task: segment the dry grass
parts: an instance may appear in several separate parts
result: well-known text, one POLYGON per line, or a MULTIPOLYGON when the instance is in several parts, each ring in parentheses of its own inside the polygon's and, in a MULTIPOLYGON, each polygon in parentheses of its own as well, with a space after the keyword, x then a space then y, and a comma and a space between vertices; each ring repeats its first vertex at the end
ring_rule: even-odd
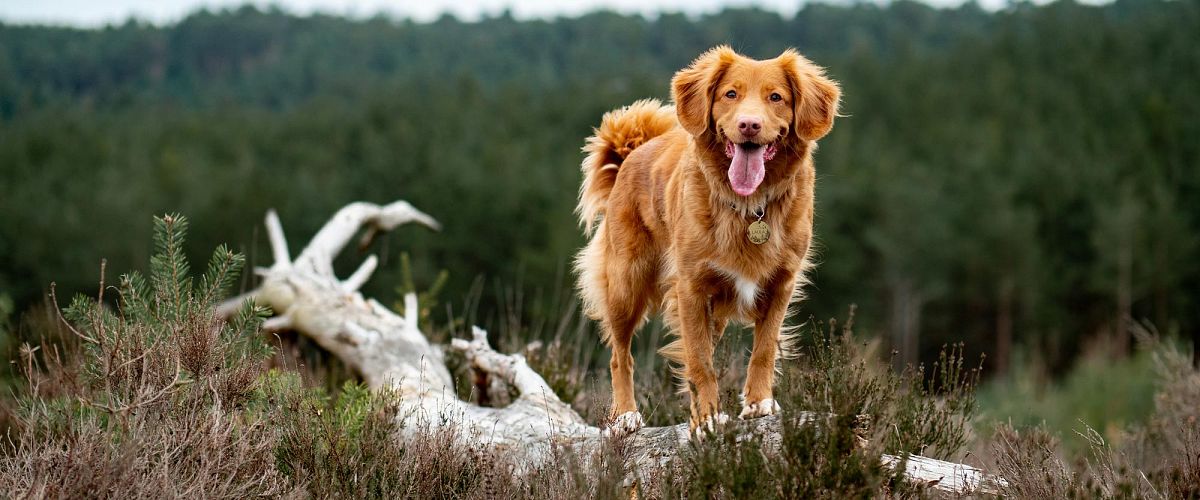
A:
POLYGON ((1129 429, 1118 447, 1108 443, 1099 432, 1085 425, 1077 436, 1088 444, 1088 455, 1076 463, 1067 463, 1059 442, 1044 429, 1036 428, 1018 431, 1007 425, 1000 426, 992 439, 992 450, 997 470, 1010 484, 1005 494, 1019 498, 1200 498, 1200 373, 1192 365, 1190 356, 1173 343, 1162 340, 1143 327, 1139 336, 1144 348, 1153 352, 1157 382, 1154 411, 1146 425, 1129 429))
POLYGON ((162 419, 136 418, 116 430, 100 415, 82 414, 64 425, 61 433, 40 436, 38 431, 52 430, 31 428, 22 433, 10 457, 4 460, 0 489, 15 497, 54 498, 150 498, 173 497, 202 498, 240 498, 269 495, 284 495, 295 488, 274 468, 272 452, 277 437, 269 422, 247 422, 237 416, 215 412, 193 411, 162 419))
POLYGON ((309 495, 319 498, 494 498, 515 497, 520 487, 512 473, 512 465, 488 450, 464 447, 451 426, 436 433, 415 435, 398 443, 395 399, 388 394, 372 395, 365 387, 348 383, 336 398, 326 398, 320 391, 302 390, 294 376, 276 375, 282 386, 282 420, 275 456, 280 469, 290 481, 309 495))
MULTIPOLYGON (((494 450, 463 447, 452 426, 431 434, 410 435, 397 427, 395 397, 371 393, 352 380, 337 388, 310 380, 322 367, 311 368, 307 375, 269 368, 280 363, 259 329, 262 312, 249 305, 228 322, 215 319, 212 310, 241 264, 240 257, 219 248, 204 275, 193 279, 179 250, 185 225, 180 218, 163 218, 159 226, 158 252, 147 280, 133 273, 120 279, 117 306, 106 305, 103 286, 95 299, 76 298, 60 317, 53 307, 22 325, 25 340, 14 365, 20 373, 14 397, 3 405, 10 430, 0 458, 0 493, 13 498, 244 498, 248 497, 455 498, 629 498, 620 446, 583 458, 565 449, 551 465, 518 478, 516 465, 494 450)), ((786 409, 825 412, 838 416, 816 426, 785 418, 781 442, 769 445, 737 437, 731 426, 675 458, 661 482, 636 486, 639 495, 654 498, 845 498, 938 496, 879 466, 878 453, 914 453, 963 462, 979 372, 966 367, 960 348, 948 348, 936 364, 895 374, 874 343, 854 338, 851 313, 845 324, 809 322, 802 330, 801 357, 783 364, 777 396, 786 409)), ((1200 378, 1186 355, 1170 343, 1153 344, 1160 386, 1153 418, 1114 449, 1095 432, 1084 432, 1092 453, 1080 463, 1064 462, 1056 440, 1043 431, 1000 428, 989 440, 994 461, 989 467, 1009 480, 1004 495, 1017 498, 1113 497, 1128 498, 1200 498, 1200 378)), ((508 342, 541 337, 543 346, 527 351, 531 364, 546 375, 554 390, 596 423, 605 412, 607 385, 592 353, 573 345, 586 333, 570 307, 556 309, 559 319, 528 327, 506 314, 508 342)), ((640 401, 652 425, 686 421, 686 407, 667 366, 651 357, 644 358, 638 381, 640 401)), ((736 414, 745 358, 745 335, 731 331, 719 351, 725 411, 736 414)))
POLYGON ((58 319, 71 334, 41 348, 23 344, 20 359, 26 381, 15 403, 16 431, 3 460, 0 489, 15 497, 89 498, 186 496, 233 498, 285 494, 294 489, 274 466, 275 429, 268 413, 251 408, 265 352, 257 334, 263 312, 247 304, 231 322, 217 321, 212 310, 242 266, 242 258, 220 247, 214 254, 206 273, 194 282, 181 251, 187 220, 169 216, 156 220, 158 253, 152 262, 149 282, 136 273, 121 277, 119 285, 119 308, 106 306, 103 264, 97 299, 77 297, 58 319))

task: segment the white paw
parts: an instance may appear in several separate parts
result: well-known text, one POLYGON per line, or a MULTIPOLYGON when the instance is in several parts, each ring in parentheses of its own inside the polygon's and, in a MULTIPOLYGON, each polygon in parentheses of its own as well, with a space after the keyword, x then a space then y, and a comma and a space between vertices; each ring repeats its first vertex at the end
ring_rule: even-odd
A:
POLYGON ((693 436, 699 441, 703 440, 705 434, 715 433, 721 427, 728 423, 730 419, 728 415, 724 413, 717 413, 707 417, 698 424, 692 432, 693 436))
POLYGON ((777 414, 782 410, 780 406, 773 398, 767 398, 756 402, 747 404, 743 408, 739 418, 744 420, 777 414))
POLYGON ((639 411, 632 411, 623 413, 614 418, 612 422, 602 431, 603 438, 616 438, 625 436, 635 432, 644 426, 644 421, 639 411))

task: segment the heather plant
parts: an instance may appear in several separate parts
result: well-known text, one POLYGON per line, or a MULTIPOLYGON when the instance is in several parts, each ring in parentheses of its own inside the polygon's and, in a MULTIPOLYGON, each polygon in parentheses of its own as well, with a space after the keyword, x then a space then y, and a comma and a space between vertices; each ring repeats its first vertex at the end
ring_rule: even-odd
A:
POLYGON ((271 386, 283 406, 280 438, 275 453, 279 469, 313 497, 382 498, 446 497, 453 498, 490 498, 510 496, 517 486, 509 464, 499 454, 463 446, 452 427, 421 433, 410 433, 401 446, 395 440, 398 431, 396 398, 387 393, 373 394, 364 385, 347 382, 336 396, 331 396, 320 390, 300 391, 299 382, 293 375, 276 375, 271 386))
POLYGON ((972 436, 970 426, 977 408, 975 393, 982 370, 982 361, 974 368, 967 368, 963 344, 942 347, 936 361, 927 369, 925 365, 912 366, 898 378, 904 385, 898 390, 889 415, 890 424, 884 435, 885 448, 891 452, 917 454, 934 458, 951 459, 964 447, 972 436))
MULTIPOLYGON (((445 17, 434 23, 324 17, 310 19, 275 9, 239 8, 194 13, 174 24, 119 23, 104 29, 0 25, 0 290, 10 295, 18 312, 36 304, 46 283, 57 278, 60 293, 92 289, 95 279, 83 272, 99 253, 117 270, 144 264, 150 226, 130 223, 168 206, 193 215, 192 251, 210 251, 221 240, 252 251, 266 249, 252 226, 231 227, 229 221, 256 221, 269 206, 287 215, 296 228, 314 229, 347 200, 393 201, 398 195, 444 224, 443 233, 404 230, 375 242, 382 264, 362 290, 383 303, 391 303, 404 269, 396 264, 398 241, 410 253, 414 282, 428 286, 443 268, 452 270, 439 301, 459 300, 480 274, 507 282, 550 284, 582 241, 571 210, 576 203, 582 140, 606 110, 646 97, 663 97, 672 74, 701 52, 719 43, 764 58, 794 46, 828 69, 843 84, 847 119, 840 120, 821 146, 817 199, 818 234, 826 258, 814 275, 806 311, 832 311, 852 301, 863 305, 858 323, 870 331, 913 342, 922 355, 948 341, 988 350, 990 365, 1000 373, 1020 345, 1037 346, 1054 374, 1066 369, 1096 332, 1114 331, 1125 315, 1194 333, 1200 322, 1200 92, 1196 92, 1200 6, 1194 1, 1136 0, 1018 4, 1011 9, 937 8, 908 0, 879 6, 814 3, 782 16, 771 9, 731 9, 698 17, 668 14, 648 17, 605 12, 549 20, 520 20, 501 15, 470 21, 445 17)), ((431 314, 440 323, 458 316, 432 307, 431 314)), ((489 293, 483 311, 500 308, 489 293)), ((912 342, 897 343, 911 361, 912 342)))
MULTIPOLYGON (((961 346, 947 346, 933 366, 916 366, 897 373, 878 352, 878 343, 857 338, 853 332, 853 307, 845 323, 811 321, 797 327, 796 358, 782 361, 775 395, 783 407, 778 434, 754 435, 733 424, 699 441, 693 441, 652 484, 638 485, 648 497, 727 498, 868 498, 882 496, 926 496, 933 493, 925 486, 903 480, 902 475, 881 465, 879 458, 884 452, 904 459, 910 453, 957 461, 972 436, 969 426, 975 410, 974 390, 978 382, 979 368, 969 368, 961 346)), ((678 385, 665 365, 639 366, 638 397, 653 425, 670 425, 686 421, 686 395, 677 394, 678 385)), ((724 410, 736 416, 740 403, 737 392, 745 374, 744 336, 731 330, 718 347, 716 357, 724 410)))
POLYGON ((53 321, 39 324, 46 343, 24 342, 19 349, 16 399, 3 405, 13 427, 0 459, 0 492, 14 497, 85 498, 199 497, 238 498, 263 496, 473 498, 585 495, 616 498, 622 490, 620 466, 606 466, 601 474, 590 459, 564 459, 518 483, 513 465, 499 451, 465 446, 452 425, 432 432, 407 432, 398 426, 396 396, 350 381, 335 391, 306 386, 299 373, 265 369, 272 354, 260 328, 267 311, 246 301, 226 320, 216 313, 245 260, 223 246, 215 251, 204 273, 194 278, 182 250, 188 222, 181 216, 165 216, 155 220, 155 252, 146 277, 136 271, 122 276, 115 287, 104 283, 104 263, 96 297, 78 296, 60 313, 51 294, 53 321))
POLYGON ((1077 438, 1076 432, 1084 425, 1096 429, 1110 443, 1118 446, 1129 437, 1128 428, 1147 422, 1154 410, 1154 397, 1162 378, 1158 349, 1142 348, 1125 357, 1114 355, 1115 347, 1113 341, 1093 341, 1065 374, 1055 374, 1040 358, 1040 348, 1030 347, 1018 350, 1013 367, 1007 372, 991 378, 979 390, 980 417, 974 428, 986 436, 999 424, 1007 423, 1020 430, 1041 426, 1048 432, 1059 436, 1063 451, 1070 457, 1082 457, 1090 451, 1086 440, 1077 438))
POLYGON ((1095 429, 1082 422, 1073 436, 1056 437, 1043 426, 1019 429, 1007 424, 1000 425, 990 441, 996 472, 1006 479, 1007 485, 1001 493, 1019 498, 1200 498, 1200 425, 1200 375, 1189 356, 1174 342, 1162 339, 1148 327, 1134 325, 1141 346, 1153 358, 1156 383, 1153 411, 1144 425, 1126 429, 1121 443, 1113 444, 1095 429), (1062 440, 1079 439, 1088 451, 1075 464, 1066 460, 1062 440))
POLYGON ((830 320, 825 330, 811 320, 800 350, 799 363, 790 363, 783 371, 779 384, 780 400, 791 404, 787 408, 855 418, 872 442, 879 442, 885 452, 901 455, 909 453, 944 459, 954 459, 971 437, 969 426, 976 410, 975 392, 982 367, 968 368, 962 345, 946 346, 932 365, 909 366, 899 373, 893 370, 878 356, 878 343, 859 340, 853 334, 855 308, 851 307, 845 323, 839 328, 836 320, 830 320))
MULTIPOLYGON (((545 467, 531 471, 507 458, 502 450, 465 446, 453 424, 431 431, 402 428, 396 396, 350 381, 333 390, 305 385, 299 373, 266 369, 271 353, 260 327, 266 311, 247 301, 226 319, 216 312, 244 263, 240 255, 218 247, 202 274, 193 277, 182 251, 188 221, 176 215, 156 219, 155 253, 146 276, 129 272, 113 286, 102 283, 94 297, 77 297, 60 313, 52 306, 44 343, 35 345, 30 334, 20 336, 15 400, 4 408, 12 429, 0 459, 0 492, 7 496, 65 498, 215 497, 626 498, 635 488, 638 496, 702 498, 846 498, 932 496, 929 485, 914 484, 880 463, 878 456, 919 454, 961 462, 976 406, 974 392, 980 372, 967 364, 961 346, 947 346, 934 364, 894 371, 874 342, 855 337, 852 310, 846 322, 809 322, 799 328, 797 358, 782 362, 776 395, 784 408, 777 434, 753 435, 733 424, 688 444, 650 484, 631 483, 621 443, 613 442, 592 456, 579 456, 566 447, 545 467)), ((1177 345, 1142 330, 1141 336, 1154 361, 1158 381, 1152 417, 1117 444, 1085 425, 1078 433, 1090 452, 1076 464, 1063 460, 1058 438, 1041 429, 1002 428, 979 447, 992 446, 992 470, 1005 478, 1002 494, 1018 498, 1083 497, 1200 498, 1199 378, 1187 354, 1177 345)), ((602 367, 590 366, 595 352, 567 341, 581 331, 573 308, 565 307, 558 319, 520 325, 521 314, 506 315, 508 342, 515 343, 519 334, 545 341, 525 353, 556 390, 580 406, 607 389, 602 367)), ((686 406, 665 362, 645 362, 639 374, 639 396, 655 426, 685 422, 686 406)), ((746 336, 730 331, 717 353, 726 412, 738 411, 737 389, 744 375, 746 336)), ((599 412, 583 412, 595 421, 599 412)))
POLYGON ((155 220, 155 255, 151 258, 149 281, 136 271, 120 277, 117 311, 104 305, 105 286, 103 281, 96 301, 78 294, 63 315, 74 333, 82 340, 86 380, 95 392, 96 400, 84 395, 81 400, 86 405, 123 416, 142 408, 169 401, 172 395, 201 395, 213 404, 239 405, 253 392, 255 381, 269 350, 258 330, 268 311, 248 301, 243 302, 230 321, 217 317, 216 310, 244 265, 245 258, 222 245, 214 251, 206 270, 198 282, 194 282, 183 248, 188 222, 185 217, 168 215, 155 220))
POLYGON ((1152 340, 1155 363, 1155 374, 1160 386, 1154 395, 1155 409, 1144 428, 1137 431, 1129 452, 1135 462, 1146 466, 1153 477, 1163 484, 1162 492, 1173 498, 1200 498, 1200 372, 1194 366, 1190 355, 1176 343, 1152 340))
POLYGON ((893 476, 878 460, 878 447, 862 445, 858 424, 853 417, 835 417, 819 422, 804 421, 786 416, 781 421, 779 439, 774 442, 730 428, 690 445, 686 453, 677 460, 672 471, 659 486, 659 495, 666 497, 705 498, 868 498, 886 494, 891 487, 893 476))
POLYGON ((265 310, 247 302, 227 321, 218 317, 215 309, 240 271, 245 259, 222 246, 215 251, 204 274, 194 280, 182 250, 187 227, 186 218, 170 215, 155 219, 155 250, 148 279, 135 271, 121 277, 114 306, 105 301, 109 290, 101 263, 101 282, 96 298, 77 296, 59 316, 76 339, 45 354, 26 343, 21 349, 21 362, 28 382, 14 412, 18 430, 3 461, 0 488, 10 494, 53 497, 180 496, 239 497, 284 494, 290 489, 284 477, 275 469, 271 453, 276 435, 266 412, 250 410, 249 403, 254 394, 268 350, 258 334, 265 310))

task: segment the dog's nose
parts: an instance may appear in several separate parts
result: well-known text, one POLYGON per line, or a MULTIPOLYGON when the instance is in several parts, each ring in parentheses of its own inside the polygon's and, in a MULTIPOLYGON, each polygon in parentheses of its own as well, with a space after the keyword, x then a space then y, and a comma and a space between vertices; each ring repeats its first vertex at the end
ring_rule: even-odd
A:
POLYGON ((762 127, 762 122, 761 118, 749 116, 740 116, 738 119, 738 129, 743 136, 752 137, 758 134, 762 127))

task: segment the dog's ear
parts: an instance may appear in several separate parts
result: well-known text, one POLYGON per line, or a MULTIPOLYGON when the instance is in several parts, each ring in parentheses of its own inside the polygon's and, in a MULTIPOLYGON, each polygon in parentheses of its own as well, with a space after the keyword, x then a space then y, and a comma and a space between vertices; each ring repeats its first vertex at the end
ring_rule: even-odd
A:
POLYGON ((688 67, 677 72, 672 80, 672 96, 680 124, 691 134, 698 137, 707 131, 712 120, 711 109, 715 88, 725 71, 738 55, 728 46, 721 45, 702 54, 688 67))
POLYGON ((829 132, 838 113, 840 90, 837 83, 825 76, 824 70, 793 50, 789 49, 779 56, 778 60, 783 67, 793 94, 793 131, 798 138, 810 141, 817 140, 829 132))

